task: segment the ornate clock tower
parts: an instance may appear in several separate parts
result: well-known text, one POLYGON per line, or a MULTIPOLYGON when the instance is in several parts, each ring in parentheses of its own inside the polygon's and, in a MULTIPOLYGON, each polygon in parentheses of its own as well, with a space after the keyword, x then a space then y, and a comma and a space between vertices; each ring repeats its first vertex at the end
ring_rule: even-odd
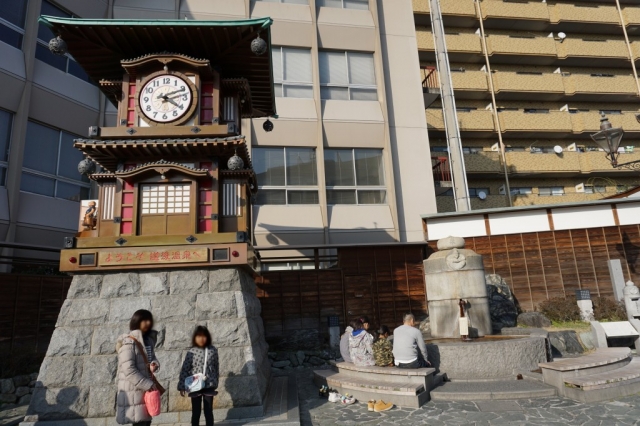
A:
POLYGON ((260 268, 251 243, 251 199, 258 187, 242 129, 242 118, 276 116, 269 49, 271 20, 267 18, 241 21, 135 21, 67 19, 43 16, 40 20, 58 36, 49 43, 53 53, 70 53, 117 108, 116 127, 90 127, 87 137, 74 140, 74 147, 86 154, 78 169, 96 183, 97 199, 83 201, 77 235, 64 241, 59 269, 75 275, 38 378, 42 385, 34 395, 28 414, 40 422, 85 418, 109 419, 115 415, 115 336, 127 332, 128 318, 138 309, 149 309, 154 315, 160 338, 156 353, 163 367, 157 377, 168 390, 163 402, 168 424, 188 422, 189 399, 181 398, 176 389, 180 366, 195 325, 208 325, 221 360, 219 394, 215 401, 216 418, 261 417, 270 374, 259 304, 252 275, 260 268))

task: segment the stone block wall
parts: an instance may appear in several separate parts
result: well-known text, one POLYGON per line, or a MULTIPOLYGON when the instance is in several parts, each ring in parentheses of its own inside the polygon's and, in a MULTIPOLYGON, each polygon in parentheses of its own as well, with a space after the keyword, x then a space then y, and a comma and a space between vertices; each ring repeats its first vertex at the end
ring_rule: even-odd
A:
POLYGON ((167 390, 163 398, 163 412, 190 411, 190 399, 180 397, 177 387, 180 369, 186 353, 190 347, 192 333, 196 325, 206 325, 219 352, 220 368, 219 394, 214 401, 217 419, 238 415, 260 416, 271 370, 260 313, 261 309, 252 277, 241 268, 220 268, 207 270, 183 270, 75 275, 60 313, 52 339, 40 371, 28 414, 37 415, 40 421, 80 418, 109 418, 115 416, 117 357, 115 348, 117 337, 129 331, 128 323, 132 314, 140 308, 153 312, 158 338, 156 353, 161 365, 157 377, 167 390))

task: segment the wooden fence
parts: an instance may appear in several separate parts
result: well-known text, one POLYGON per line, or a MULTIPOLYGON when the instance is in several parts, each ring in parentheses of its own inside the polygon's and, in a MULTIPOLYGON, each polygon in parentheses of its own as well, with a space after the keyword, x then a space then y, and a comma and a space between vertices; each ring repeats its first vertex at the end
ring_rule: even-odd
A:
POLYGON ((7 351, 18 350, 28 352, 45 352, 54 329, 57 319, 71 282, 71 277, 57 276, 44 276, 13 274, 0 274, 0 350, 7 351))
POLYGON ((329 269, 266 272, 256 279, 259 297, 262 304, 262 315, 267 336, 281 336, 293 330, 312 329, 326 330, 328 316, 339 316, 341 328, 350 319, 364 315, 368 316, 374 325, 385 324, 391 326, 400 324, 403 314, 410 311, 417 315, 425 315, 427 311, 423 271, 424 245, 405 245, 399 246, 355 247, 339 248, 337 267, 329 269))

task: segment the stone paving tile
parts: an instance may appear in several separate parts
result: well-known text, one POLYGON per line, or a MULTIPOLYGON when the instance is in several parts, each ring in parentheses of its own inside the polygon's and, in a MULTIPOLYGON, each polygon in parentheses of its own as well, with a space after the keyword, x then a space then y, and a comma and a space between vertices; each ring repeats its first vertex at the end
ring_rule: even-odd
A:
POLYGON ((331 425, 346 426, 356 425, 373 426, 454 425, 485 426, 503 425, 518 426, 522 425, 605 426, 640 425, 640 394, 613 401, 589 404, 585 404, 557 397, 517 400, 523 411, 481 412, 476 402, 446 402, 442 401, 430 402, 418 409, 398 408, 382 413, 369 412, 365 403, 359 403, 349 406, 341 406, 319 398, 317 390, 313 384, 311 370, 299 370, 298 377, 301 422, 302 426, 327 426, 331 425))

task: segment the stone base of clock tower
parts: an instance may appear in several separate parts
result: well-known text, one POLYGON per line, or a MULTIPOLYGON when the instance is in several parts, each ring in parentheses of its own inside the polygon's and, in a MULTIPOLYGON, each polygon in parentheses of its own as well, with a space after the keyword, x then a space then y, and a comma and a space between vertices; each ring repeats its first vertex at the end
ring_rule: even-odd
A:
POLYGON ((190 348, 192 331, 196 325, 206 325, 219 352, 220 374, 219 393, 214 402, 216 421, 233 418, 254 418, 262 416, 271 371, 254 279, 242 267, 208 269, 176 269, 168 271, 135 271, 124 273, 79 274, 74 277, 39 374, 37 385, 23 425, 114 425, 116 393, 117 359, 115 346, 117 337, 128 332, 129 317, 138 309, 148 309, 153 313, 158 337, 156 353, 161 365, 157 377, 167 391, 163 397, 162 418, 153 422, 163 424, 186 423, 185 417, 191 409, 190 398, 180 397, 177 387, 180 370, 186 351, 190 348))

